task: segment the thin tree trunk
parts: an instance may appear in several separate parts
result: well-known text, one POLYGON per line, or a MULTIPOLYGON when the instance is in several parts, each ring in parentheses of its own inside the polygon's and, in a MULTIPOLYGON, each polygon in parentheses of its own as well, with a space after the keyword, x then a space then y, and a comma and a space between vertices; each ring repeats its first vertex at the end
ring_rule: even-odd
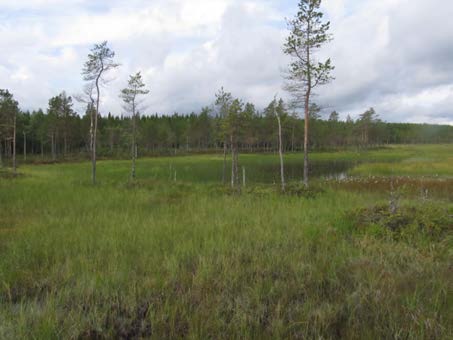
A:
POLYGON ((311 82, 310 55, 310 50, 307 46, 307 63, 308 67, 307 74, 307 89, 305 97, 305 110, 304 143, 304 184, 306 188, 309 184, 309 161, 308 157, 309 149, 309 121, 310 117, 309 110, 309 106, 311 91, 311 86, 312 86, 311 82))
POLYGON ((278 124, 279 144, 279 148, 280 164, 281 184, 282 192, 285 192, 285 186, 284 167, 283 153, 282 138, 282 131, 280 115, 278 113, 277 116, 278 124))
POLYGON ((226 180, 226 169, 227 151, 227 144, 226 139, 225 137, 224 144, 224 154, 223 167, 222 182, 225 186, 226 180))
POLYGON ((94 126, 91 138, 92 138, 91 144, 92 150, 91 160, 92 162, 92 184, 95 185, 96 183, 96 149, 97 129, 97 109, 92 113, 94 114, 93 121, 94 126))
POLYGON ((67 148, 67 135, 65 131, 64 136, 64 155, 63 155, 66 159, 67 151, 68 151, 67 148))
POLYGON ((3 167, 3 151, 2 142, 0 139, 0 167, 3 167))
POLYGON ((311 91, 307 91, 305 102, 305 116, 304 137, 304 184, 307 188, 309 184, 309 162, 308 158, 309 138, 309 92, 311 91))
POLYGON ((52 160, 55 161, 56 161, 56 140, 55 133, 52 133, 51 136, 51 144, 52 156, 52 160))
POLYGON ((4 153, 5 159, 8 159, 8 161, 11 157, 10 152, 11 148, 10 141, 9 139, 5 139, 4 142, 5 149, 4 153))
POLYGON ((232 161, 231 176, 231 186, 234 190, 235 184, 235 158, 234 151, 235 153, 233 142, 233 135, 230 135, 230 140, 232 157, 232 161))
POLYGON ((16 123, 17 115, 15 112, 14 118, 13 135, 13 172, 15 176, 17 172, 16 152, 16 123))
POLYGON ((135 107, 135 103, 133 103, 133 127, 132 154, 132 165, 131 178, 134 179, 136 178, 136 159, 137 155, 136 144, 136 120, 135 107))
POLYGON ((234 147, 234 163, 235 179, 235 183, 239 186, 240 181, 239 180, 239 174, 238 157, 239 152, 238 149, 239 147, 237 142, 235 142, 234 147))
POLYGON ((113 154, 113 146, 114 142, 113 129, 110 129, 110 134, 109 132, 110 138, 110 153, 113 154))
MULTIPOLYGON (((92 124, 92 136, 91 134, 92 142, 91 140, 92 148, 92 153, 91 157, 92 165, 92 184, 96 186, 96 154, 97 150, 96 146, 97 142, 97 134, 98 120, 100 100, 100 90, 99 81, 104 70, 103 66, 101 70, 97 77, 95 82, 97 98, 96 99, 96 107, 93 113, 95 118, 92 117, 91 126, 92 124)), ((92 103, 93 105, 93 100, 92 103)))
POLYGON ((24 162, 26 162, 27 158, 27 145, 26 134, 27 133, 23 132, 24 140, 23 153, 24 151, 24 162))
POLYGON ((41 140, 40 146, 41 152, 41 159, 44 159, 44 143, 42 139, 41 140))
POLYGON ((131 174, 131 178, 134 179, 136 178, 136 161, 137 151, 137 147, 134 140, 134 142, 132 148, 132 165, 131 174))

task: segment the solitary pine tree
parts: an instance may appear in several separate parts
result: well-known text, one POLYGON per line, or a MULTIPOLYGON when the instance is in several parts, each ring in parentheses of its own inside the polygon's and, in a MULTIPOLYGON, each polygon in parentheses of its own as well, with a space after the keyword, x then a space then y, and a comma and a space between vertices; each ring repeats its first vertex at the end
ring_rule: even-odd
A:
POLYGON ((288 25, 290 32, 284 45, 284 52, 292 58, 292 62, 289 66, 285 88, 293 96, 293 105, 296 107, 304 107, 305 123, 304 132, 304 184, 308 187, 309 173, 308 155, 309 139, 310 99, 313 91, 317 86, 326 84, 333 79, 330 72, 334 69, 329 58, 323 62, 316 61, 315 54, 325 43, 331 40, 331 36, 328 32, 330 27, 330 22, 323 22, 323 14, 320 10, 321 0, 301 0, 299 4, 299 10, 294 19, 288 21, 288 25))
POLYGON ((124 102, 124 108, 127 112, 131 114, 132 122, 132 151, 132 161, 131 178, 135 180, 136 174, 136 167, 137 145, 137 119, 139 116, 138 110, 142 102, 138 97, 141 95, 145 95, 149 93, 149 90, 145 89, 145 85, 142 79, 141 73, 139 72, 134 75, 131 75, 128 82, 128 87, 124 88, 121 92, 120 96, 124 102))
POLYGON ((335 111, 333 111, 329 116, 329 121, 332 122, 338 122, 339 120, 339 113, 335 111))
POLYGON ((372 126, 379 121, 378 116, 378 115, 374 109, 375 108, 370 108, 359 116, 359 121, 358 119, 359 126, 361 133, 361 139, 362 145, 366 148, 368 147, 370 140, 370 131, 372 126))
POLYGON ((90 53, 82 71, 83 79, 89 83, 88 88, 95 89, 96 93, 96 97, 93 97, 92 92, 94 91, 90 91, 90 97, 94 105, 94 109, 91 116, 90 135, 90 145, 92 165, 92 183, 96 185, 96 146, 97 130, 99 110, 100 98, 101 94, 100 89, 101 84, 105 81, 103 77, 105 73, 119 66, 120 65, 113 61, 115 54, 107 45, 107 41, 105 41, 100 44, 95 44, 90 53))

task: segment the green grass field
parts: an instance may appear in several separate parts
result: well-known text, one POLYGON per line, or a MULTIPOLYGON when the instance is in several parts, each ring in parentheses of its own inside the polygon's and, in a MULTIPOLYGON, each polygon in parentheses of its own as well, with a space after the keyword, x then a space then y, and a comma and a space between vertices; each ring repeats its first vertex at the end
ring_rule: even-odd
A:
MULTIPOLYGON (((392 147, 364 152, 315 153, 311 156, 323 174, 346 172, 354 177, 343 181, 314 179, 315 195, 281 194, 278 189, 278 157, 274 155, 240 155, 240 163, 246 168, 247 185, 239 196, 221 185, 222 155, 139 159, 136 182, 129 179, 130 161, 103 161, 98 163, 98 186, 90 186, 90 166, 88 162, 51 165, 22 166, 17 179, 0 173, 0 339, 53 339, 218 338, 429 339, 451 339, 453 335, 453 251, 453 145, 392 147), (389 206, 390 182, 399 196, 399 212, 384 223, 380 219, 363 221, 363 209, 389 206)), ((296 178, 302 173, 301 154, 286 155, 292 186, 297 187, 296 178)))

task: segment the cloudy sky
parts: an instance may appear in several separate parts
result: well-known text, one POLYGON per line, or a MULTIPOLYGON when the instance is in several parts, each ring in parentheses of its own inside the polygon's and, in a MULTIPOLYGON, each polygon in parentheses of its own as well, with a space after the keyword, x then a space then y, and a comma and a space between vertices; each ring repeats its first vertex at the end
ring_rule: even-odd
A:
MULTIPOLYGON (((22 109, 46 108, 48 99, 63 90, 72 95, 80 93, 84 83, 80 73, 87 54, 94 43, 108 40, 122 66, 109 76, 112 80, 104 91, 101 112, 122 114, 118 92, 126 83, 129 74, 141 70, 151 92, 146 101, 148 113, 192 112, 213 102, 216 90, 223 86, 235 96, 255 103, 259 109, 263 107, 276 95, 287 96, 282 89, 282 71, 289 61, 282 52, 282 44, 287 34, 285 20, 297 12, 297 0, 70 0, 0 0, 0 88, 8 88, 20 102, 22 109)), ((453 0, 324 0, 323 9, 332 24, 333 40, 318 57, 330 56, 335 66, 335 82, 318 90, 314 100, 325 108, 325 113, 336 109, 344 119, 347 114, 356 115, 373 105, 383 120, 405 122, 453 123, 453 0)))

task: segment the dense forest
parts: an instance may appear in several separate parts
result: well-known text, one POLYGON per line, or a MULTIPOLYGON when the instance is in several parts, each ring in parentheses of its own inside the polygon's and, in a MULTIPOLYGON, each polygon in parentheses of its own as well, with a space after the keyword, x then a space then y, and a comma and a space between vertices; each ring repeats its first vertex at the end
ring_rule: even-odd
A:
MULTIPOLYGON (((14 141, 17 147, 17 153, 25 156, 36 155, 52 160, 88 154, 90 147, 90 104, 82 117, 73 109, 74 99, 63 92, 49 100, 49 104, 46 110, 28 111, 24 112, 19 110, 18 103, 8 91, 2 89, 0 99, 0 141, 2 160, 12 157, 14 141), (14 119, 17 127, 14 132, 14 119)), ((453 126, 398 123, 388 123, 380 120, 377 113, 371 108, 354 120, 349 117, 344 121, 339 119, 339 114, 334 111, 327 117, 320 116, 321 109, 315 104, 310 106, 311 128, 310 145, 312 150, 319 150, 352 147, 362 148, 390 144, 431 143, 448 143, 453 141, 453 126)), ((168 154, 176 154, 194 152, 210 152, 223 149, 225 127, 219 107, 214 104, 197 113, 165 115, 153 114, 140 114, 137 123, 137 148, 139 155, 168 154)), ((253 104, 237 100, 239 110, 238 147, 243 152, 275 152, 278 148, 278 127, 277 114, 282 118, 282 135, 284 150, 288 152, 302 150, 304 137, 304 121, 281 100, 272 100, 264 110, 257 110, 253 104)), ((99 156, 107 157, 125 157, 131 154, 132 117, 109 113, 105 116, 98 115, 99 122, 97 139, 99 156)))

